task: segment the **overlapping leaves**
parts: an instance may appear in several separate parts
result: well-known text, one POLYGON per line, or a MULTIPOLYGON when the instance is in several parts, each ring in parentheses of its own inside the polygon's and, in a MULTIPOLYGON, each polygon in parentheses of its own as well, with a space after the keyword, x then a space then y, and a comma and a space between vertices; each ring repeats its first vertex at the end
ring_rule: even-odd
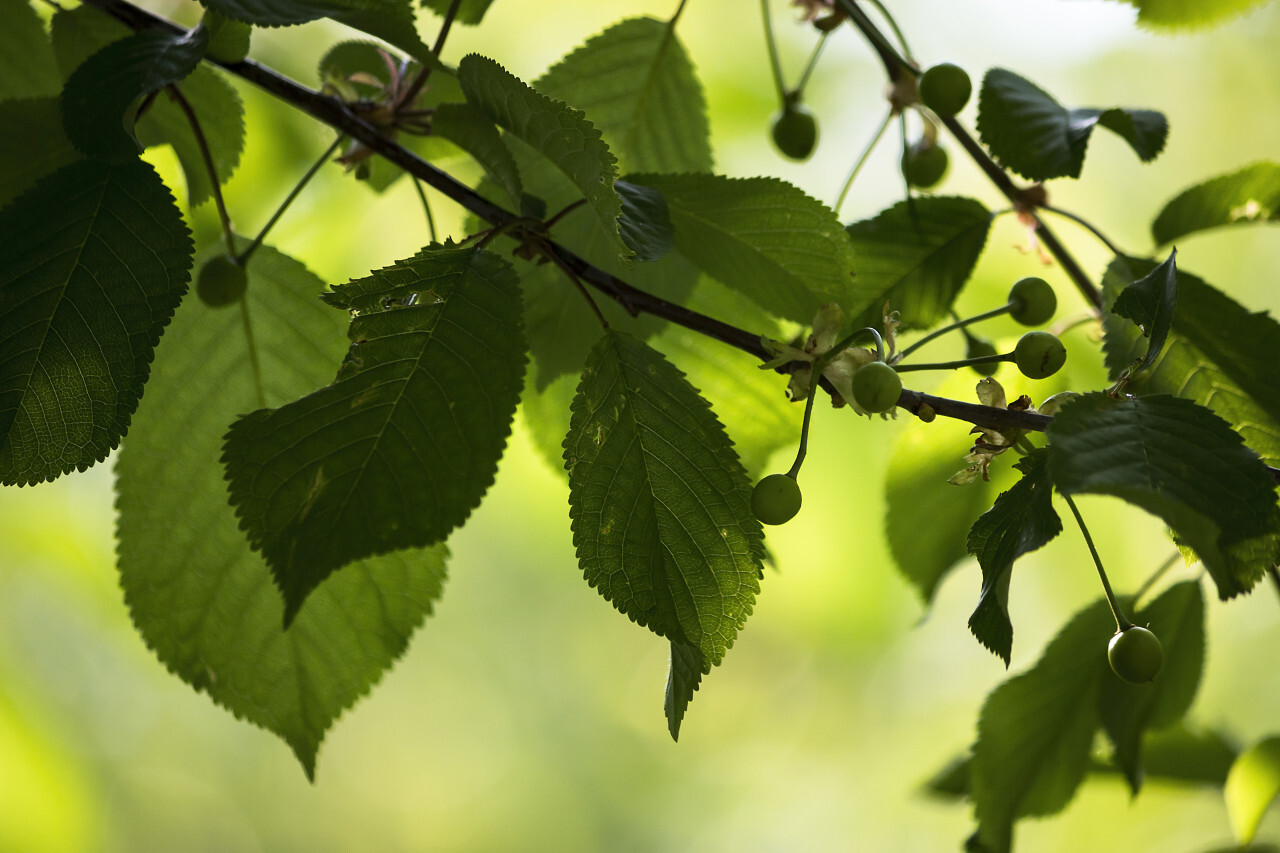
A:
POLYGON ((208 0, 207 5, 230 18, 257 25, 271 27, 306 23, 323 18, 330 18, 384 40, 421 59, 427 58, 431 53, 417 34, 413 6, 408 0, 208 0))
POLYGON ((151 167, 137 160, 115 165, 86 159, 58 169, 0 211, 0 372, 0 483, 37 483, 100 461, 119 443, 144 391, 155 346, 188 286, 192 247, 189 234, 167 188, 151 167))
POLYGON ((1280 558, 1280 533, 1277 529, 1275 482, 1267 468, 1225 421, 1193 402, 1182 398, 1160 395, 1115 400, 1098 392, 1077 398, 1062 409, 1046 430, 1052 447, 1049 468, 1056 487, 1064 493, 1113 494, 1164 519, 1181 542, 1194 550, 1212 576, 1223 600, 1248 590, 1280 558))
POLYGON ((1148 340, 1147 349, 1129 369, 1131 374, 1140 372, 1153 364, 1163 350, 1175 317, 1178 289, 1178 276, 1175 251, 1161 264, 1144 277, 1124 289, 1116 298, 1111 308, 1112 312, 1133 322, 1148 340))
MULTIPOLYGON (((582 374, 563 455, 569 475, 573 537, 580 565, 589 584, 629 618, 686 649, 673 649, 673 665, 687 668, 698 654, 702 673, 719 663, 751 611, 759 586, 759 572, 763 555, 762 530, 750 511, 750 485, 720 424, 707 403, 672 364, 647 345, 621 333, 608 332, 596 345, 582 374)), ((674 700, 667 703, 681 714, 695 682, 680 669, 673 676, 674 700)))
POLYGON ((148 391, 117 465, 119 569, 127 605, 139 632, 166 667, 236 715, 279 735, 290 745, 309 776, 314 773, 317 750, 326 730, 339 715, 369 689, 400 654, 442 590, 446 551, 442 545, 359 561, 330 577, 286 631, 282 629, 284 605, 261 556, 250 549, 228 500, 219 457, 226 428, 237 415, 266 401, 279 406, 324 382, 342 353, 345 318, 316 299, 324 284, 297 262, 264 245, 249 264, 248 310, 257 342, 258 370, 239 308, 209 308, 193 298, 184 304, 166 335, 148 391))
POLYGON ((1032 82, 1009 70, 994 67, 985 74, 980 94, 978 128, 984 142, 998 161, 1027 178, 1039 181, 1062 177, 1079 178, 1089 138, 1095 126, 1100 125, 1122 137, 1144 163, 1153 160, 1163 149, 1168 132, 1168 122, 1161 113, 1148 110, 1121 108, 1100 109, 1084 108, 1068 109, 1032 82))
POLYGON ((227 433, 224 456, 232 501, 253 546, 263 553, 286 600, 285 618, 292 621, 307 596, 334 571, 350 561, 394 550, 440 542, 471 513, 491 484, 508 435, 522 383, 525 359, 517 278, 507 264, 485 250, 434 245, 411 258, 345 285, 335 285, 325 301, 351 311, 350 349, 333 384, 279 408, 258 410, 238 420, 227 433))

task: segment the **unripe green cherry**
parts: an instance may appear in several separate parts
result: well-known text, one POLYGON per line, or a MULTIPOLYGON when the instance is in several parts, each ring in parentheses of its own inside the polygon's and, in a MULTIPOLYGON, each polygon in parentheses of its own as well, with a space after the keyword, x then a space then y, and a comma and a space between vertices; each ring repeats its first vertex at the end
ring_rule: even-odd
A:
POLYGON ((852 390, 855 401, 862 409, 872 413, 884 413, 894 410, 902 390, 902 383, 897 371, 883 361, 875 361, 859 367, 854 374, 852 381, 852 390))
POLYGON ((793 160, 802 161, 809 159, 816 145, 818 131, 816 119, 810 110, 799 102, 788 99, 787 105, 774 116, 771 133, 774 144, 783 155, 793 160))
POLYGON ((781 525, 792 519, 800 510, 802 502, 801 490, 794 478, 786 474, 772 474, 762 479, 755 487, 752 494, 751 504, 753 513, 760 522, 771 525, 781 525))
POLYGON ((1066 349, 1058 338, 1049 332, 1041 331, 1033 331, 1025 334, 1019 340, 1014 350, 1015 363, 1024 376, 1033 379, 1042 379, 1055 374, 1066 362, 1066 349))
POLYGON ((223 307, 233 304, 242 298, 247 288, 247 273, 245 267, 229 256, 225 255, 218 255, 206 262, 200 271, 197 282, 197 294, 201 301, 211 307, 223 307))
MULTIPOLYGON (((996 355, 997 351, 995 347, 990 341, 972 336, 967 339, 967 346, 966 359, 971 359, 996 355)), ((996 362, 969 365, 982 376, 993 376, 998 370, 1000 365, 996 362)))
POLYGON ((969 100, 972 90, 971 81, 968 74, 960 67, 951 63, 941 63, 930 68, 922 75, 918 83, 918 89, 921 101, 940 117, 954 116, 962 110, 969 100))
POLYGON ((1132 625, 1126 629, 1116 632, 1110 640, 1108 648, 1108 659, 1111 667, 1118 677, 1127 682, 1134 684, 1150 682, 1156 677, 1162 668, 1163 658, 1162 644, 1156 635, 1146 628, 1132 625))
POLYGON ((901 170, 909 185, 921 189, 928 189, 940 182, 947 170, 949 158, 945 149, 935 143, 927 146, 916 143, 905 148, 901 160, 901 170))
POLYGON ((1016 282, 1011 289, 1008 300, 1012 305, 1010 316, 1019 323, 1029 326, 1038 326, 1048 321, 1056 310, 1056 296, 1052 287, 1044 279, 1037 277, 1025 277, 1016 282))

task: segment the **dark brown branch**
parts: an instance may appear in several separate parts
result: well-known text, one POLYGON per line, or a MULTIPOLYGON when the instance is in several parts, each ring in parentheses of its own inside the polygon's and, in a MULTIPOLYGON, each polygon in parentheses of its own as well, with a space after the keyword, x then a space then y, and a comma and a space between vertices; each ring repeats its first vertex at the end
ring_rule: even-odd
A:
MULTIPOLYGON (((518 216, 492 202, 382 134, 351 111, 341 100, 305 87, 271 69, 249 59, 230 63, 206 59, 361 143, 497 228, 510 225, 518 216)), ((651 314, 721 342, 766 361, 772 357, 757 334, 720 321, 634 287, 551 240, 542 237, 540 243, 552 261, 573 272, 583 282, 616 301, 632 315, 651 314)), ((1012 428, 1043 430, 1051 419, 1037 414, 992 408, 905 390, 898 404, 916 414, 925 403, 938 415, 959 419, 998 430, 1012 428)), ((185 31, 169 21, 124 0, 84 0, 136 30, 159 29, 178 34, 185 31)), ((821 383, 829 393, 835 390, 825 379, 821 383)), ((785 364, 778 372, 790 372, 785 364)))

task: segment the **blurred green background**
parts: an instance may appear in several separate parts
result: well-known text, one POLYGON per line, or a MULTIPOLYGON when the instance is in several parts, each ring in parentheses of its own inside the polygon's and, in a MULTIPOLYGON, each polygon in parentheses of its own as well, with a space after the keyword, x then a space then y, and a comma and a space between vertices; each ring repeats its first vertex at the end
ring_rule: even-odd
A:
MULTIPOLYGON (((892 443, 920 424, 871 422, 819 407, 805 475, 806 510, 768 538, 776 559, 745 632, 696 697, 675 745, 661 716, 667 645, 620 616, 581 580, 569 536, 566 480, 546 465, 520 425, 485 503, 449 542, 453 555, 445 597, 402 661, 329 732, 312 786, 281 741, 230 716, 163 670, 131 627, 115 577, 110 463, 38 488, 0 489, 0 851, 576 851, 932 851, 957 849, 971 826, 967 807, 924 797, 921 782, 970 744, 982 699, 1007 673, 966 631, 980 576, 971 560, 951 574, 928 613, 895 569, 883 537, 883 480, 892 443)), ((974 73, 997 64, 1020 71, 1071 105, 1154 107, 1170 116, 1170 144, 1155 165, 1142 166, 1118 138, 1095 133, 1081 182, 1052 185, 1052 203, 1085 215, 1131 253, 1150 252, 1149 220, 1181 188, 1280 152, 1280 10, 1274 5, 1205 34, 1175 37, 1136 30, 1130 6, 1103 0, 918 1, 892 4, 921 62, 954 61, 974 73)), ((736 176, 777 174, 829 203, 883 113, 883 75, 850 28, 833 35, 806 98, 822 124, 817 156, 803 165, 780 160, 766 140, 774 99, 756 4, 737 0, 690 0, 679 30, 706 86, 719 171, 736 176)), ((1089 782, 1062 816, 1020 826, 1019 851, 1204 851, 1231 841, 1225 812, 1215 791, 1151 783, 1134 802, 1118 778, 1089 782)), ((336 283, 410 254, 427 240, 418 201, 407 181, 378 197, 334 169, 325 170, 274 233, 272 242, 336 283)), ((1280 729, 1280 603, 1269 586, 1248 598, 1209 607, 1208 671, 1191 717, 1249 742, 1280 729)), ((670 16, 676 2, 496 2, 480 29, 454 29, 445 58, 480 50, 531 80, 562 55, 623 16, 670 16)), ((226 197, 240 230, 254 232, 328 140, 323 129, 242 85, 252 134, 226 197)), ((1019 564, 1011 602, 1017 632, 1012 671, 1027 667, 1070 614, 1100 593, 1079 533, 1072 530, 1019 564)), ((1178 262, 1256 310, 1280 309, 1280 244, 1264 226, 1188 238, 1178 262)), ((1160 524, 1109 499, 1080 500, 1118 589, 1132 591, 1171 551, 1160 524)), ((961 312, 1000 302, 1012 278, 1039 271, 1061 286, 1064 318, 1084 308, 1056 268, 1044 272, 1012 217, 1000 218, 961 312)), ((338 26, 255 32, 253 55, 314 86, 316 63, 338 26)), ((872 215, 901 197, 894 135, 888 135, 840 213, 847 222, 872 215)), ((794 81, 814 39, 781 2, 772 4, 786 70, 794 81)), ((1098 387, 1104 378, 1092 331, 1068 332, 1072 387, 1098 387)), ((979 173, 954 154, 944 191, 1001 203, 979 173)), ((1075 225, 1057 226, 1091 273, 1106 263, 1104 250, 1075 225)), ((460 233, 462 212, 435 196, 435 211, 445 230, 460 233)), ((199 9, 187 2, 149 8, 190 23, 199 9)), ((169 151, 151 152, 176 187, 183 181, 169 151)), ((958 467, 967 444, 963 424, 933 424, 954 434, 958 467)), ((1044 392, 1002 372, 1011 395, 1044 392)), ((1280 842, 1280 819, 1272 812, 1259 838, 1280 842)), ((211 204, 194 214, 201 233, 212 234, 211 204)), ((1015 327, 996 322, 989 333, 1013 339, 1015 327)), ((420 25, 430 41, 438 22, 425 14, 420 25)), ((974 377, 959 377, 952 393, 966 394, 974 377)), ((790 447, 773 462, 778 471, 790 464, 790 447)))

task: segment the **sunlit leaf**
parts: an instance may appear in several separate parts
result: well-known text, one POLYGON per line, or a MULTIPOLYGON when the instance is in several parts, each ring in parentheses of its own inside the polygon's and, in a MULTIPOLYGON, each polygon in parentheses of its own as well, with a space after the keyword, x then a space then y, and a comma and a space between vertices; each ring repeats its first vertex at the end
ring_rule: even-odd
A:
POLYGON ((1152 224, 1152 235, 1157 244, 1166 244, 1200 231, 1225 226, 1275 221, 1280 218, 1280 164, 1264 160, 1236 172, 1215 178, 1187 189, 1165 205, 1152 224))
POLYGON ((1153 30, 1196 30, 1220 24, 1261 4, 1264 0, 1122 0, 1138 8, 1138 24, 1153 30))
POLYGON ((672 641, 699 651, 704 673, 721 661, 751 611, 759 587, 763 531, 749 509, 751 487, 718 420, 707 403, 673 365, 643 343, 611 331, 598 342, 582 374, 563 455, 569 475, 573 538, 580 565, 589 584, 633 621, 672 641))
POLYGON ((982 567, 983 580, 978 604, 968 622, 970 629, 982 644, 1009 664, 1011 656, 1013 630, 1008 611, 1008 591, 1013 563, 1020 557, 1045 545, 1061 532, 1063 526, 1052 505, 1053 484, 1049 478, 1046 463, 1048 454, 1042 450, 1022 458, 1013 466, 1024 475, 1015 485, 998 497, 992 507, 974 522, 968 534, 967 547, 982 567))
POLYGON ((316 299, 324 284, 297 262, 264 245, 252 257, 247 298, 260 370, 256 370, 239 308, 210 308, 193 298, 182 307, 166 336, 151 384, 117 464, 119 568, 127 605, 141 636, 168 669, 236 715, 277 734, 290 745, 309 776, 314 773, 317 747, 332 722, 375 684, 404 649, 442 589, 446 551, 443 546, 401 552, 352 564, 317 590, 287 632, 282 629, 284 605, 261 556, 250 549, 227 498, 220 457, 225 429, 239 414, 260 404, 281 405, 326 381, 344 351, 346 318, 316 299))
POLYGON ((670 175, 631 175, 628 180, 660 190, 666 198, 678 251, 714 278, 736 290, 775 315, 808 324, 821 304, 833 301, 842 306, 854 299, 854 246, 832 210, 788 183, 775 178, 738 179, 706 174, 670 175))
POLYGON ((1176 250, 1168 259, 1146 276, 1130 285, 1117 296, 1111 308, 1112 312, 1131 321, 1138 326, 1149 340, 1146 352, 1132 367, 1132 372, 1136 373, 1150 366, 1160 355, 1172 326, 1175 314, 1178 291, 1178 273, 1176 265, 1176 250))
MULTIPOLYGON (((1272 465, 1280 465, 1280 362, 1272 356, 1280 344, 1280 326, 1269 314, 1252 312, 1192 274, 1178 270, 1178 303, 1169 340, 1152 368, 1131 380, 1127 391, 1138 394, 1169 393, 1195 400, 1227 420, 1244 437, 1246 444, 1272 465)), ((1113 380, 1145 351, 1146 343, 1132 324, 1108 313, 1104 317, 1104 353, 1109 374, 1113 380)), ((1113 298, 1133 281, 1149 274, 1157 267, 1154 261, 1119 257, 1112 262, 1102 280, 1106 298, 1113 298)))
POLYGON ((1122 137, 1145 163, 1153 159, 1163 150, 1168 131, 1168 122, 1160 112, 1136 109, 1067 109, 1041 88, 1014 72, 994 67, 985 75, 980 92, 978 126, 982 139, 999 162, 1029 179, 1039 181, 1062 177, 1079 178, 1089 139, 1095 125, 1102 125, 1122 137))
POLYGON ((881 326, 885 303, 900 313, 904 324, 913 329, 925 329, 945 318, 952 303, 969 278, 985 244, 992 215, 981 203, 967 198, 927 196, 896 204, 871 219, 851 224, 847 228, 855 250, 857 273, 852 300, 845 308, 854 319, 852 327, 881 326))
POLYGON ((126 433, 148 377, 155 345, 187 288, 193 244, 171 195, 151 166, 137 160, 119 165, 93 161, 79 161, 50 174, 0 212, 0 372, 0 482, 25 484, 43 481, 102 460, 126 433))
POLYGON ((1146 684, 1129 684, 1116 677, 1104 683, 1099 707, 1102 724, 1113 746, 1115 763, 1122 769, 1134 795, 1139 791, 1145 775, 1143 748, 1144 731, 1169 726, 1185 714, 1197 692, 1203 668, 1205 647, 1203 595, 1198 581, 1184 581, 1169 588, 1147 606, 1131 616, 1135 623, 1150 628, 1160 640, 1165 655, 1162 669, 1154 681, 1146 684))
POLYGON ((677 741, 682 721, 688 706, 700 684, 705 664, 699 650, 672 640, 670 647, 670 664, 664 705, 669 731, 673 739, 677 741))
POLYGON ((207 31, 198 29, 181 36, 160 30, 146 30, 109 44, 88 58, 68 78, 62 94, 63 123, 68 137, 85 154, 99 159, 120 162, 134 158, 141 150, 132 130, 133 116, 125 114, 139 99, 188 76, 203 56, 207 43, 207 31))
POLYGON ((1224 796, 1233 833, 1238 842, 1247 843, 1252 840, 1263 817, 1280 790, 1280 736, 1270 736, 1256 743, 1239 756, 1229 773, 1224 788, 1224 796))
MULTIPOLYGON (((29 0, 0 0, 0 20, 4 21, 4 26, 0 28, 0 101, 12 99, 56 97, 61 92, 61 80, 44 25, 29 0)), ((4 125, 9 128, 19 125, 4 125)))
POLYGON ((350 561, 398 549, 438 543, 466 519, 490 486, 506 443, 522 383, 525 360, 517 280, 506 262, 482 250, 437 245, 368 277, 332 288, 325 301, 351 311, 350 350, 333 384, 278 408, 256 410, 235 422, 227 434, 224 455, 232 502, 254 547, 263 553, 286 600, 285 619, 292 620, 305 599, 328 575, 350 561))
POLYGON ((1267 468, 1226 422, 1207 409, 1185 399, 1160 395, 1114 400, 1099 392, 1076 398, 1061 410, 1047 429, 1051 450, 1049 466, 1054 483, 1063 493, 1113 494, 1162 518, 1182 541, 1196 552, 1215 581, 1221 598, 1228 599, 1251 588, 1280 555, 1277 532, 1275 482, 1267 468))
POLYGON ((229 18, 215 9, 206 8, 200 22, 209 30, 208 56, 222 62, 239 62, 245 58, 249 50, 252 34, 252 26, 244 22, 229 18))
POLYGON ((993 853, 1007 853, 1012 849, 1014 823, 1019 817, 1055 814, 1068 804, 1089 768, 1091 748, 1098 723, 1097 698, 1104 679, 1113 677, 1106 660, 1107 641, 1116 624, 1105 601, 1101 599, 1078 613, 1048 646, 1034 668, 1005 682, 988 696, 980 716, 969 776, 981 843, 993 853))

